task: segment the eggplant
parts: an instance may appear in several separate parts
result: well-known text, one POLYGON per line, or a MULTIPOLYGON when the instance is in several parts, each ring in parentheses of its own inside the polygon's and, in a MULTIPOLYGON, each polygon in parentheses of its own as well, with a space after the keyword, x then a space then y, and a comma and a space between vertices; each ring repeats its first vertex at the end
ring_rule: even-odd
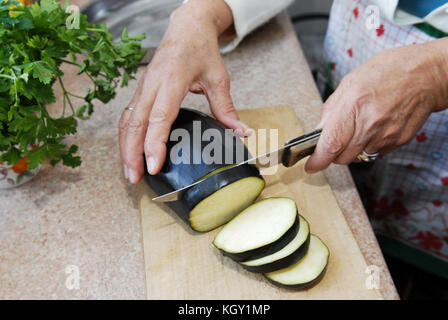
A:
POLYGON ((256 202, 244 210, 223 227, 223 229, 216 236, 213 243, 222 253, 239 262, 261 258, 272 254, 284 248, 296 235, 300 227, 300 220, 296 204, 293 199, 281 197, 269 198, 256 202))
POLYGON ((257 259, 241 262, 241 265, 250 272, 267 273, 288 267, 295 263, 304 257, 308 251, 310 240, 310 230, 308 222, 301 216, 299 216, 300 220, 300 227, 295 237, 282 249, 270 255, 257 259))
POLYGON ((171 128, 170 138, 167 144, 167 156, 161 171, 155 175, 149 175, 145 169, 144 180, 158 196, 184 187, 200 180, 205 180, 185 192, 180 200, 166 203, 180 218, 190 225, 193 230, 204 232, 214 229, 226 223, 236 215, 254 202, 264 188, 265 182, 254 164, 246 164, 224 171, 227 167, 243 161, 249 159, 250 154, 241 139, 215 119, 196 110, 181 108, 178 116, 171 128), (178 137, 179 141, 172 139, 178 137))
POLYGON ((329 255, 329 249, 318 237, 312 234, 310 240, 309 248, 305 256, 300 260, 291 266, 272 272, 264 274, 267 279, 276 285, 287 288, 296 289, 306 289, 318 283, 322 278, 328 265, 329 255))

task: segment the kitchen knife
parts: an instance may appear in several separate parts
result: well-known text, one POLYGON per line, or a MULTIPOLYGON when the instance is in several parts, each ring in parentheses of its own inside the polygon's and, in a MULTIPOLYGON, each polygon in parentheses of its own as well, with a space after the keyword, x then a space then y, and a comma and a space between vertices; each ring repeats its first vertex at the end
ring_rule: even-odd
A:
MULTIPOLYGON (((249 163, 250 164, 254 164, 259 168, 268 168, 279 164, 280 163, 286 167, 291 167, 300 160, 312 154, 316 146, 322 130, 318 129, 311 132, 297 137, 288 141, 281 147, 277 150, 260 155, 247 160, 222 171, 232 170, 239 166, 249 163)), ((179 200, 186 191, 208 179, 213 179, 215 175, 213 175, 205 179, 201 180, 177 190, 153 198, 152 200, 158 202, 170 202, 179 200)))

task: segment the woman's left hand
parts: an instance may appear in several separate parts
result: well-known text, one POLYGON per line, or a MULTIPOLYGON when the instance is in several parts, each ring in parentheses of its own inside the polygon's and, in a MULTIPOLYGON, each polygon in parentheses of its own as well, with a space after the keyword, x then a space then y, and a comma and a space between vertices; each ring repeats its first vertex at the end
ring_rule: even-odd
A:
POLYGON ((333 162, 339 164, 348 164, 354 161, 363 150, 368 153, 378 152, 382 155, 410 142, 432 112, 440 111, 448 107, 448 37, 420 45, 414 45, 387 50, 378 54, 346 76, 336 90, 324 104, 321 121, 318 127, 324 129, 314 152, 307 162, 305 168, 310 173, 325 169, 333 162))

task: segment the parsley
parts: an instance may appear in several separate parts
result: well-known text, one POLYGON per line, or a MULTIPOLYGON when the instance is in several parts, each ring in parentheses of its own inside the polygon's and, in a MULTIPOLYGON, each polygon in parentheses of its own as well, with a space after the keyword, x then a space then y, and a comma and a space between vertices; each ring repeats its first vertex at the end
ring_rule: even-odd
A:
POLYGON ((63 141, 66 136, 75 134, 77 130, 77 120, 87 120, 93 112, 95 99, 105 103, 114 98, 117 86, 125 87, 137 70, 138 64, 145 54, 140 44, 145 35, 130 37, 124 29, 119 44, 114 43, 112 35, 108 31, 105 24, 95 25, 88 22, 85 15, 79 16, 79 28, 68 28, 66 23, 71 13, 66 13, 57 0, 43 0, 30 6, 24 6, 16 1, 0 0, 0 153, 0 160, 13 165, 26 156, 29 168, 34 168, 47 159, 54 165, 60 162, 69 167, 75 167, 81 164, 80 156, 74 156, 79 148, 75 145, 67 146, 63 141), (67 91, 61 78, 63 74, 60 67, 64 62, 79 67, 78 74, 86 74, 93 84, 93 89, 88 88, 84 96, 80 96, 67 91), (45 106, 56 101, 52 86, 57 81, 63 89, 63 106, 59 117, 50 116, 45 106), (73 99, 83 100, 82 106, 75 110, 73 99), (77 63, 77 56, 82 58, 82 63, 77 63))

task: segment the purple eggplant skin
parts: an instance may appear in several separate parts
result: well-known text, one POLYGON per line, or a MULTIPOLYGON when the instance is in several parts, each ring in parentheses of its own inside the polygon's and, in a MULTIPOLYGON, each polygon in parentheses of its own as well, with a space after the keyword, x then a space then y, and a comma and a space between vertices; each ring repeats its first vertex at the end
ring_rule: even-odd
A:
MULTIPOLYGON (((218 130, 224 142, 224 137, 230 133, 219 121, 201 112, 194 110, 185 108, 181 108, 178 116, 172 126, 171 131, 178 129, 184 129, 190 134, 190 158, 188 163, 175 163, 177 159, 172 159, 171 150, 179 141, 167 141, 167 156, 164 164, 160 172, 155 175, 150 175, 146 169, 146 158, 145 161, 145 171, 144 180, 157 195, 160 195, 171 192, 196 182, 209 173, 222 167, 230 165, 229 161, 224 161, 227 154, 232 164, 236 164, 238 160, 246 160, 250 158, 250 153, 240 138, 232 134, 232 143, 221 143, 223 159, 222 163, 212 163, 207 165, 200 156, 200 163, 194 163, 194 154, 201 155, 203 150, 211 141, 199 141, 202 143, 195 145, 193 143, 193 121, 199 121, 201 126, 201 136, 204 131, 208 129, 214 129, 218 130)), ((228 172, 222 171, 212 175, 202 183, 195 186, 186 192, 184 194, 180 200, 166 203, 176 214, 190 226, 189 216, 191 211, 199 202, 225 186, 244 178, 251 177, 258 177, 264 181, 257 168, 251 164, 245 164, 233 169, 228 172)))
POLYGON ((214 174, 207 179, 202 183, 195 186, 190 189, 184 194, 183 199, 192 206, 190 210, 200 202, 200 201, 209 196, 218 190, 232 183, 245 178, 250 177, 255 177, 262 178, 258 170, 255 166, 251 165, 243 165, 229 169, 229 171, 224 171, 214 174))
POLYGON ((311 233, 309 233, 306 241, 295 251, 291 254, 283 258, 273 262, 264 265, 256 266, 249 266, 242 264, 245 269, 251 272, 258 273, 267 273, 286 268, 294 264, 303 258, 306 254, 308 250, 310 242, 311 233))
POLYGON ((264 275, 265 278, 272 284, 278 287, 291 290, 306 290, 311 288, 318 284, 323 278, 326 272, 327 268, 327 266, 325 266, 325 267, 322 271, 318 277, 308 282, 299 284, 291 285, 287 285, 274 281, 266 276, 264 275))
POLYGON ((257 259, 274 253, 280 250, 288 244, 296 235, 300 227, 300 220, 298 212, 296 218, 293 224, 280 238, 273 242, 262 247, 243 252, 235 253, 230 253, 223 250, 219 249, 222 253, 224 255, 229 257, 236 262, 240 262, 257 259))

